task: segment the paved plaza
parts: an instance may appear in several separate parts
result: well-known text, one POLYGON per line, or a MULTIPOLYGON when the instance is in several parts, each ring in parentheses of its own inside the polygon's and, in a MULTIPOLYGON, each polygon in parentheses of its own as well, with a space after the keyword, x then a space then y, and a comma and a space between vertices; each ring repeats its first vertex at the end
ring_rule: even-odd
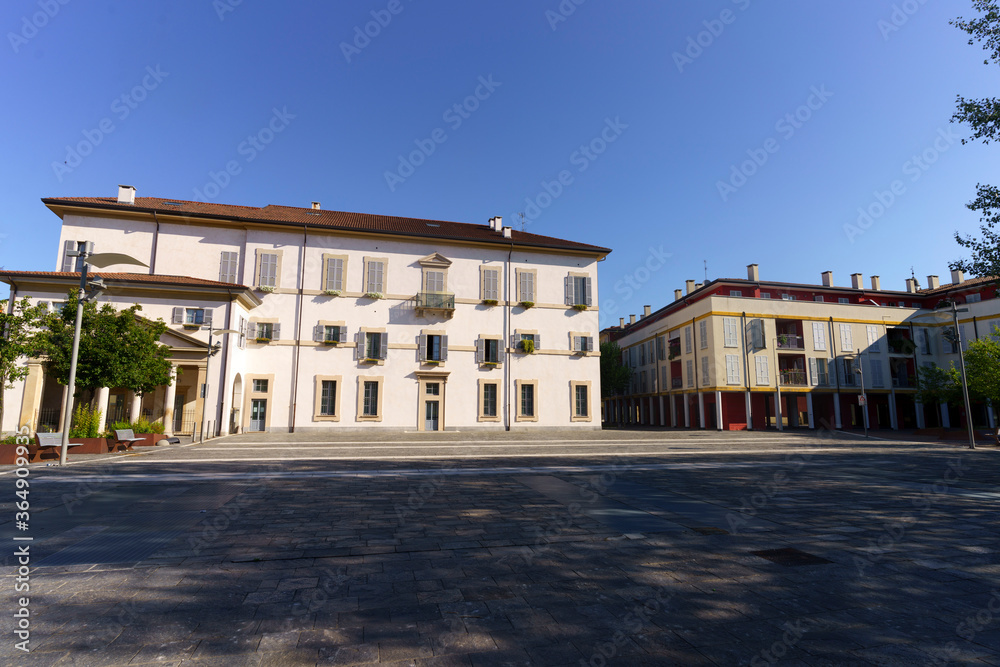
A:
POLYGON ((418 434, 391 436, 246 435, 119 455, 71 458, 69 467, 31 465, 28 526, 18 529, 14 467, 0 469, 4 534, 0 664, 21 665, 754 665, 1000 665, 1000 452, 994 446, 971 451, 955 444, 866 439, 846 434, 607 431, 540 435, 418 434), (27 618, 30 654, 19 650, 17 630, 27 618), (30 563, 19 572, 18 549, 30 563))

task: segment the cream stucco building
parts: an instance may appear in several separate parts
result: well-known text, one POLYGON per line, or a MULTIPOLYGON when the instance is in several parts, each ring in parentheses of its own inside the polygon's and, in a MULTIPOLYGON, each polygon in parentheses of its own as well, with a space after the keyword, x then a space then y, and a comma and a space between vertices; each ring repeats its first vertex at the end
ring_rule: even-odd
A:
MULTIPOLYGON (((278 206, 259 208, 137 197, 133 188, 121 186, 118 198, 58 198, 42 200, 63 221, 56 272, 0 272, 14 296, 59 303, 80 279, 74 258, 65 254, 84 241, 93 241, 95 252, 122 252, 149 264, 149 273, 137 274, 124 265, 98 270, 108 288, 100 299, 123 307, 140 302, 145 317, 165 319, 171 330, 162 340, 173 349, 175 365, 182 371, 177 382, 141 398, 111 386, 98 392, 107 417, 144 414, 165 421, 168 431, 190 432, 199 427, 204 399, 208 432, 370 429, 413 431, 453 429, 600 428, 597 265, 610 249, 512 230, 496 218, 483 225, 361 214, 278 206), (216 337, 222 348, 207 365, 208 328, 238 331, 216 337)), ((46 378, 39 360, 28 360, 32 373, 7 395, 3 431, 25 425, 60 428, 58 413, 63 387, 46 378)))

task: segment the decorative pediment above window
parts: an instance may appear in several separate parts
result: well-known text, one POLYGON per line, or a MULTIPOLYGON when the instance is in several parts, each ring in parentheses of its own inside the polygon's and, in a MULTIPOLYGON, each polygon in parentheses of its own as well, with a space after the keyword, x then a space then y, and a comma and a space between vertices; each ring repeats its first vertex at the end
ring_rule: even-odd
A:
POLYGON ((440 254, 435 252, 417 261, 422 267, 435 268, 447 268, 452 265, 452 261, 440 254))

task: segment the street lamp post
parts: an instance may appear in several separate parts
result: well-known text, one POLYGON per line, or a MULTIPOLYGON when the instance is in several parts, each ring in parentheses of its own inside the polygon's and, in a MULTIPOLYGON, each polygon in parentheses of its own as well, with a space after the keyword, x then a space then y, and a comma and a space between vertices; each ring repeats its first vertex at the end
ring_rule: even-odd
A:
POLYGON ((860 381, 861 396, 862 418, 866 440, 868 437, 868 409, 867 398, 865 393, 864 380, 862 366, 861 352, 858 349, 857 356, 857 364, 854 370, 859 377, 860 381))
POLYGON ((240 333, 232 329, 213 329, 209 324, 209 342, 208 351, 206 359, 206 381, 203 387, 201 423, 199 442, 203 442, 205 435, 205 419, 209 392, 210 370, 210 366, 211 358, 218 350, 213 347, 213 334, 223 334, 240 333))
POLYGON ((965 407, 970 449, 976 449, 974 435, 974 431, 972 421, 971 404, 968 389, 966 370, 962 345, 961 328, 958 323, 958 313, 963 312, 968 312, 967 308, 959 309, 953 299, 946 307, 950 307, 952 314, 956 334, 958 354, 960 362, 960 368, 962 380, 962 385, 965 407))
POLYGON ((81 275, 78 296, 67 393, 63 414, 63 429, 60 452, 60 465, 67 465, 68 444, 75 390, 75 383, 84 303, 94 299, 103 291, 105 287, 101 278, 88 281, 88 266, 100 268, 118 264, 135 265, 149 268, 147 265, 127 255, 116 253, 93 253, 94 243, 86 240, 77 250, 66 252, 67 256, 81 258, 81 275))

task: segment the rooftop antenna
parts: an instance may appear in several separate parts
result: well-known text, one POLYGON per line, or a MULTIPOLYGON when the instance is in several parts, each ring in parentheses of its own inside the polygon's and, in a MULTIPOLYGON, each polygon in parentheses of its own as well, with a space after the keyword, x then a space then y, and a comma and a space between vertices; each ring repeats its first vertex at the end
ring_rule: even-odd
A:
POLYGON ((524 212, 520 212, 518 213, 520 220, 520 229, 523 233, 525 230, 526 225, 525 220, 525 216, 524 212))
POLYGON ((915 278, 915 273, 912 265, 911 268, 911 277, 914 283, 915 289, 919 289, 920 288, 919 281, 915 278))
POLYGON ((707 284, 708 280, 707 261, 708 260, 703 260, 704 265, 705 281, 707 284))

